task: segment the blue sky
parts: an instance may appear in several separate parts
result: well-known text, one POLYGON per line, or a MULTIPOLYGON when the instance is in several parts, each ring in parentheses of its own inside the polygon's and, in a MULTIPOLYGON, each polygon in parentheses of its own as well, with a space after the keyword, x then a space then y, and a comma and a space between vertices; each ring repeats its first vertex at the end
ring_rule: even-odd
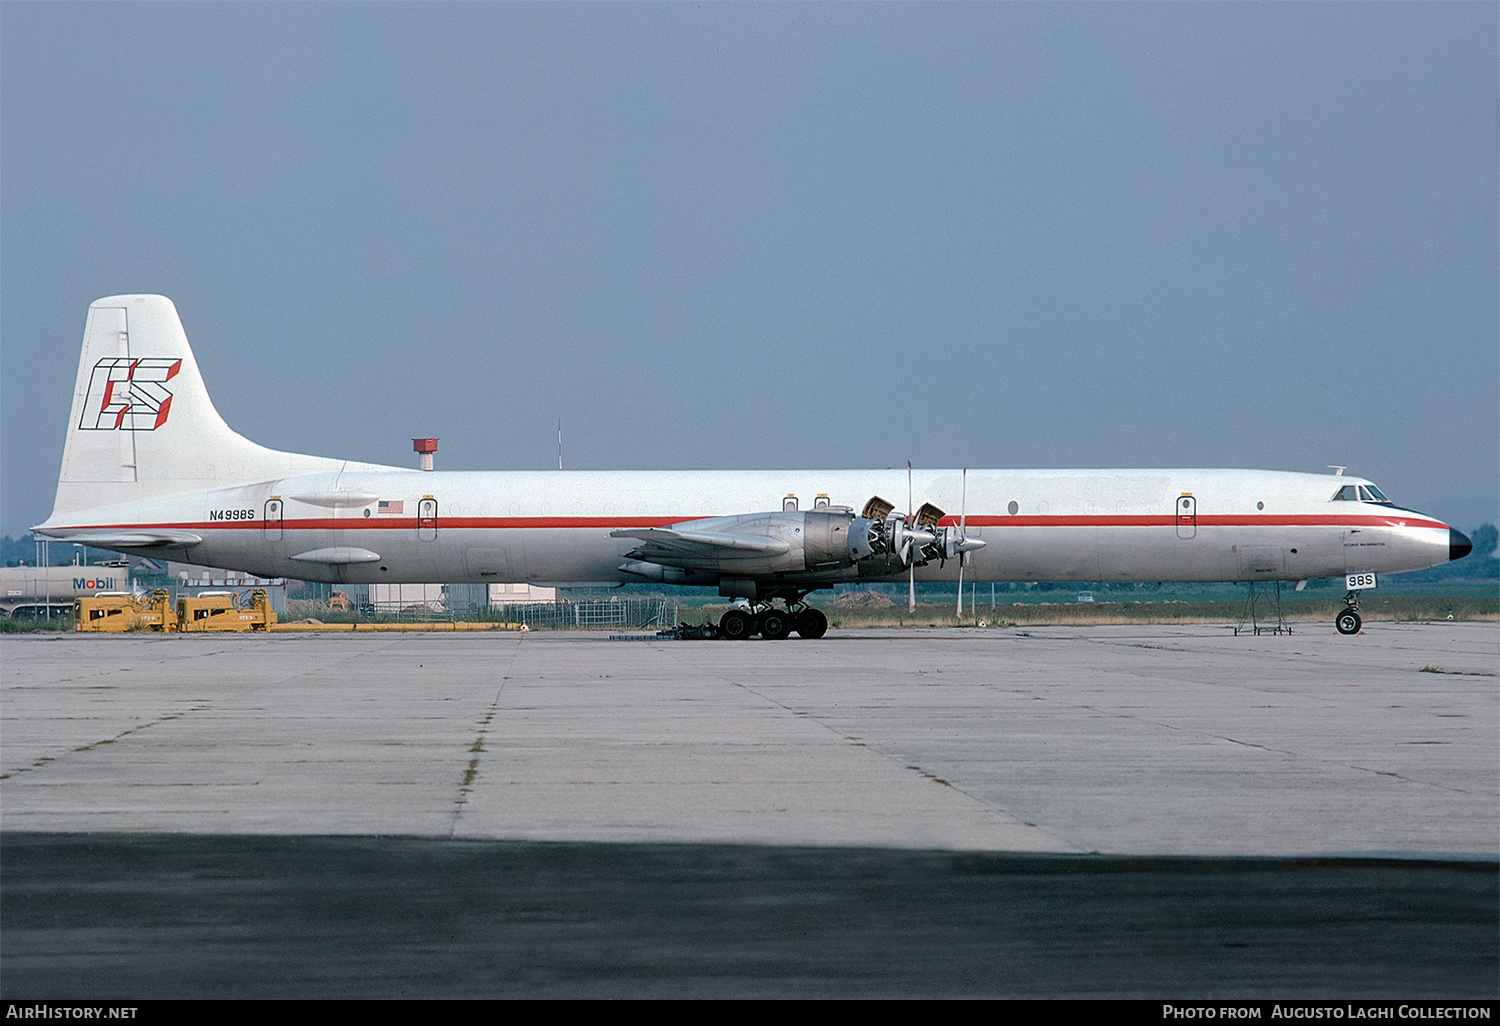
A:
POLYGON ((992 467, 1227 466, 1319 471, 1343 463, 1397 500, 1471 528, 1500 509, 1500 18, 1497 4, 43 4, 0 2, 0 531, 17 535, 49 512, 87 303, 103 294, 158 291, 176 302, 217 405, 234 428, 269 446, 408 466, 411 436, 439 435, 446 470, 555 467, 558 417, 572 468, 967 466, 992 467))

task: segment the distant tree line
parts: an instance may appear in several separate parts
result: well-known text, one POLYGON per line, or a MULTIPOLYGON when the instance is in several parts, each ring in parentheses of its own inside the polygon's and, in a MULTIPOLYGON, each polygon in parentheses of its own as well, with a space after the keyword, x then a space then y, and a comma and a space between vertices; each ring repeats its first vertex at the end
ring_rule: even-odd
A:
POLYGON ((1481 558, 1496 556, 1497 544, 1500 544, 1500 532, 1494 524, 1484 524, 1476 529, 1471 539, 1474 549, 1472 555, 1481 558))
MULTIPOLYGON (((19 538, 13 538, 8 535, 0 537, 0 564, 7 567, 26 566, 35 566, 39 557, 39 552, 35 536, 28 533, 19 538)), ((48 547, 48 564, 55 566, 72 565, 79 548, 83 548, 83 563, 94 564, 107 560, 119 560, 123 558, 120 554, 111 551, 79 546, 53 540, 48 547)))

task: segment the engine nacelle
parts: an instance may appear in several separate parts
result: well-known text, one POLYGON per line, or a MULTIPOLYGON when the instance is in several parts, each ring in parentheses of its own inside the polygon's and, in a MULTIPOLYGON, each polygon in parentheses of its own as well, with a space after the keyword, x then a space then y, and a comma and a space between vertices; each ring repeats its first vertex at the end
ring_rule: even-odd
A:
POLYGON ((880 520, 855 515, 847 510, 816 510, 803 513, 769 513, 770 518, 788 518, 793 539, 800 534, 804 569, 808 571, 826 571, 846 569, 865 562, 888 564, 893 562, 902 567, 926 546, 942 543, 931 530, 908 524, 898 516, 880 520))
POLYGON ((976 540, 964 542, 955 528, 937 526, 938 510, 928 523, 908 523, 904 518, 855 515, 851 510, 835 508, 806 511, 782 511, 698 519, 660 528, 632 528, 611 532, 613 537, 638 540, 619 569, 635 576, 672 583, 697 583, 708 579, 753 581, 770 577, 790 579, 809 574, 823 576, 858 567, 859 576, 887 575, 933 559, 951 558, 962 549, 984 544, 976 540))
MULTIPOLYGON (((727 576, 751 578, 778 575, 837 572, 866 559, 878 558, 901 550, 893 547, 893 525, 856 516, 848 509, 817 509, 809 511, 781 511, 699 519, 655 529, 631 529, 612 532, 612 536, 635 538, 639 543, 626 557, 631 560, 689 571, 702 571, 727 576)), ((621 568, 641 577, 640 568, 621 568)))

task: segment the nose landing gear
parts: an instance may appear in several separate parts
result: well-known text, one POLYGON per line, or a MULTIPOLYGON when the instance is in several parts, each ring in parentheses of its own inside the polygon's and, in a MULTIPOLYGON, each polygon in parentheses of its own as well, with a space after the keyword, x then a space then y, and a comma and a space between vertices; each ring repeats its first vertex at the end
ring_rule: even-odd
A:
POLYGON ((1335 622, 1336 629, 1340 634, 1351 635, 1359 633, 1362 623, 1362 619, 1358 612, 1360 591, 1348 591, 1345 597, 1346 608, 1337 615, 1335 622))

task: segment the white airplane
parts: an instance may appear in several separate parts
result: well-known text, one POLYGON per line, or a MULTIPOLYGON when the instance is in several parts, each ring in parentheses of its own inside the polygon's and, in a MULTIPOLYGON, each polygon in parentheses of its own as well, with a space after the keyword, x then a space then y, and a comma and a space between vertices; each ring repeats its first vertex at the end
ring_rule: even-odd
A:
POLYGON ((268 450, 231 431, 210 400, 174 305, 158 295, 101 298, 90 306, 54 510, 34 531, 47 538, 278 577, 345 583, 485 582, 609 587, 632 582, 717 586, 722 596, 749 600, 725 613, 719 628, 725 637, 821 637, 828 620, 803 601, 808 593, 843 582, 990 580, 994 581, 1293 581, 1346 575, 1349 591, 1336 625, 1343 634, 1359 631, 1358 598, 1379 574, 1426 568, 1469 553, 1470 540, 1439 520, 1392 505, 1368 480, 1346 476, 1246 470, 953 470, 613 472, 443 472, 401 468, 268 450), (880 495, 907 496, 904 514, 880 495))

